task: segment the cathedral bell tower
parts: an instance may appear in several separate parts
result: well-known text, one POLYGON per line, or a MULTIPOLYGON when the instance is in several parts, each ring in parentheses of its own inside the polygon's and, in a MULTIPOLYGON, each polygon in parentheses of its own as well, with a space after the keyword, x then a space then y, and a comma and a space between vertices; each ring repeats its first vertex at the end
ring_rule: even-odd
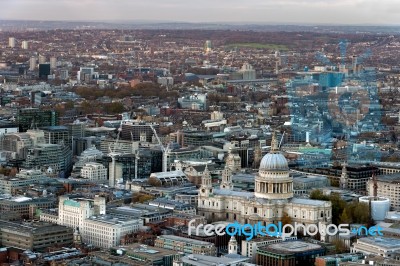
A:
POLYGON ((200 194, 207 197, 213 194, 212 180, 207 164, 203 173, 202 179, 202 183, 200 189, 200 194))
POLYGON ((222 173, 222 181, 220 185, 221 190, 222 189, 226 189, 229 190, 233 189, 232 178, 232 173, 229 167, 226 165, 222 173))

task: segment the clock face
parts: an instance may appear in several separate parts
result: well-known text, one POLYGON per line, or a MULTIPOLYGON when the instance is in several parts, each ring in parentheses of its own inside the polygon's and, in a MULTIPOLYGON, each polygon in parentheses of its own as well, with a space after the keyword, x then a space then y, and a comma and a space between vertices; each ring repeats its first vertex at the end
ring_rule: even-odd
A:
POLYGON ((205 191, 205 189, 200 190, 204 193, 205 191))

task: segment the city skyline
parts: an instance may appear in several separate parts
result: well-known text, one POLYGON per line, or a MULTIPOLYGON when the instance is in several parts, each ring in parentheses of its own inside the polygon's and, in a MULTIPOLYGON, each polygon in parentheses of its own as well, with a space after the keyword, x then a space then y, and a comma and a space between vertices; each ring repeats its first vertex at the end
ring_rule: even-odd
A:
POLYGON ((134 2, 126 0, 121 0, 114 2, 87 0, 80 1, 62 0, 50 3, 43 0, 22 0, 6 1, 0 1, 4 11, 0 16, 0 20, 13 20, 100 21, 132 21, 175 22, 204 22, 237 23, 263 23, 288 24, 292 23, 307 24, 326 24, 377 25, 399 25, 397 15, 400 2, 392 0, 379 1, 375 0, 359 0, 355 1, 343 0, 335 1, 319 0, 315 1, 307 0, 296 1, 292 0, 270 1, 253 0, 245 2, 237 0, 216 2, 208 0, 188 3, 181 0, 164 1, 156 0, 144 2, 134 2))

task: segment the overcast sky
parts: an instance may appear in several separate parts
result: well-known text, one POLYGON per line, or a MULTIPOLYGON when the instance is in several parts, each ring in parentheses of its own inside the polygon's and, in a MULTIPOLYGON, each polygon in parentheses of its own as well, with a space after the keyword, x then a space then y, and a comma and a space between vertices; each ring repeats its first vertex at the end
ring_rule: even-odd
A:
POLYGON ((132 20, 165 21, 206 22, 248 22, 275 23, 356 24, 400 24, 400 0, 0 0, 0 19, 52 20, 132 20))

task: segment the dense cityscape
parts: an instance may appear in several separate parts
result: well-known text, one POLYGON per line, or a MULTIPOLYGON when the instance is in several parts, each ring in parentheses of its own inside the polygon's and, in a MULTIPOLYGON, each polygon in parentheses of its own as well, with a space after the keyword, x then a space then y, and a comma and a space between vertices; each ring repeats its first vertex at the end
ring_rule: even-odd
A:
POLYGON ((282 266, 337 266, 366 265, 391 266, 400 265, 400 106, 400 35, 397 27, 294 26, 161 23, 135 25, 94 22, 47 22, 2 20, 0 27, 0 265, 89 265, 244 266, 259 265, 282 266))

